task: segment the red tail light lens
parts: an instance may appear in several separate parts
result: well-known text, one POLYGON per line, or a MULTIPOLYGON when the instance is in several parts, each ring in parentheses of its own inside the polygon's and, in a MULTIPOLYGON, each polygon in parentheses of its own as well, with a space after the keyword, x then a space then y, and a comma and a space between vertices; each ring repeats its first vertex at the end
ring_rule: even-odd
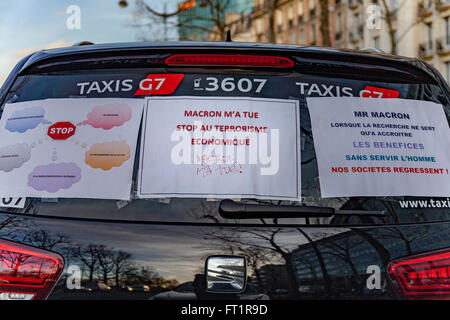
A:
POLYGON ((4 240, 0 240, 0 299, 13 299, 17 300, 22 299, 28 299, 39 300, 47 298, 60 276, 64 266, 63 258, 58 254, 12 242, 4 240))
POLYGON ((389 278, 400 297, 408 299, 450 299, 450 248, 432 252, 411 257, 404 258, 392 261, 388 266, 388 274, 389 278))
POLYGON ((287 68, 291 68, 295 65, 293 61, 284 57, 253 55, 239 55, 217 54, 181 54, 177 55, 173 55, 165 59, 165 63, 170 66, 227 66, 250 67, 268 67, 287 68))

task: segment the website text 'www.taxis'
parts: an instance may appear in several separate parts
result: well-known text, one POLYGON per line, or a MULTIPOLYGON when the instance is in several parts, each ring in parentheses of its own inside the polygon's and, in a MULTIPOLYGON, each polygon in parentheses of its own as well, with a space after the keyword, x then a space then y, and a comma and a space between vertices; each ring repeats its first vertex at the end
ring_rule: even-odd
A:
POLYGON ((450 208, 450 198, 446 198, 448 199, 439 199, 417 200, 409 200, 399 201, 400 208, 450 208))

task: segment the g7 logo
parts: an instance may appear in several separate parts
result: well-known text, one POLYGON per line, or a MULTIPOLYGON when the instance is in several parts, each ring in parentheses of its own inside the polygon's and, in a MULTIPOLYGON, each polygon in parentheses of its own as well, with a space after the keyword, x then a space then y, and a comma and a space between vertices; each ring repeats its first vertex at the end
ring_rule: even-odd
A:
POLYGON ((149 74, 146 78, 140 81, 138 90, 136 91, 135 95, 165 95, 172 94, 176 89, 184 77, 184 74, 149 74))
POLYGON ((167 79, 163 78, 157 78, 153 79, 145 79, 140 82, 139 88, 142 90, 152 90, 153 88, 153 82, 158 82, 157 86, 155 88, 156 91, 160 90, 160 89, 162 85, 165 81, 167 79))
POLYGON ((364 90, 360 91, 360 97, 367 98, 399 98, 399 94, 401 94, 397 91, 388 89, 369 86, 366 86, 364 90))

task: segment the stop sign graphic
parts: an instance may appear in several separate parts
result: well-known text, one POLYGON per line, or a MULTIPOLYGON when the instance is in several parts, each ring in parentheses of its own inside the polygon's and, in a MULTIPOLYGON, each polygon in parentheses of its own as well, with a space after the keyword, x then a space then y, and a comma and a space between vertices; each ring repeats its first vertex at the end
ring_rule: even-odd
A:
POLYGON ((67 139, 73 135, 74 135, 76 128, 72 123, 68 122, 57 122, 49 127, 48 130, 48 136, 55 140, 63 140, 67 139))

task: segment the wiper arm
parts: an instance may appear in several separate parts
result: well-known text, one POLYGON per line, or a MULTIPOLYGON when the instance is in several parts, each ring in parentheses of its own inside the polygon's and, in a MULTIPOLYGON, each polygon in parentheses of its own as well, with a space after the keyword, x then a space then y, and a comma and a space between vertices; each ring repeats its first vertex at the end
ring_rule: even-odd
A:
POLYGON ((337 210, 331 207, 286 205, 253 204, 239 203, 229 199, 225 199, 220 202, 219 208, 219 212, 222 217, 232 219, 286 218, 297 218, 320 217, 347 216, 351 215, 362 216, 385 216, 385 211, 344 210, 337 210))

